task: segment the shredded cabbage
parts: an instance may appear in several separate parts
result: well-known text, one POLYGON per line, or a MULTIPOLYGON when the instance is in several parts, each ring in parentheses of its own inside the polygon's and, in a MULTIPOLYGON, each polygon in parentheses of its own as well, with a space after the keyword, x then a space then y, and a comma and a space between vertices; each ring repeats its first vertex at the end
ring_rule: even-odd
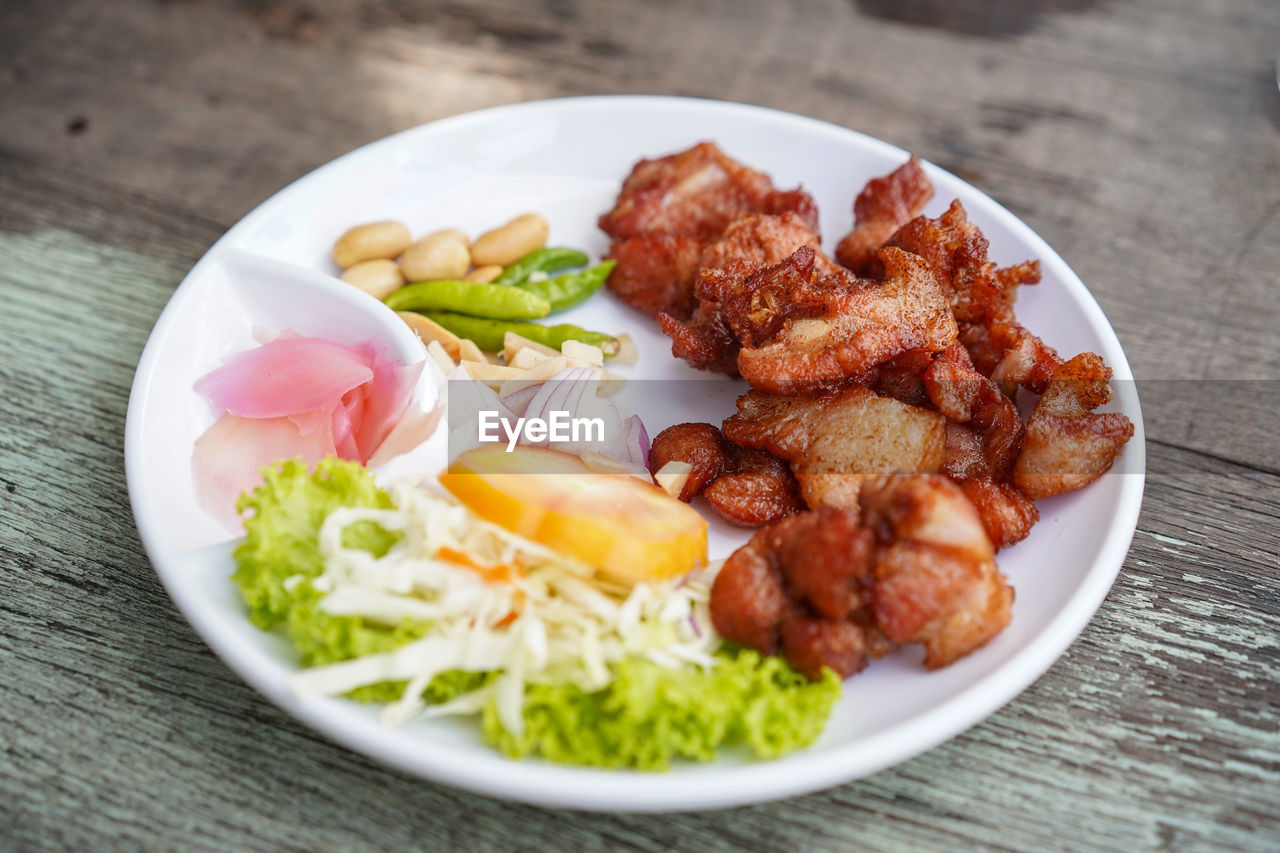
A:
POLYGON ((388 494, 361 465, 330 459, 316 464, 313 474, 298 460, 268 468, 263 486, 240 502, 241 511, 250 510, 234 576, 256 625, 283 630, 299 651, 303 667, 289 682, 298 696, 340 695, 384 703, 382 722, 394 726, 416 716, 481 715, 485 737, 511 756, 538 755, 560 762, 659 769, 678 757, 708 761, 718 746, 741 742, 765 758, 808 744, 819 734, 841 689, 833 673, 813 684, 778 658, 764 658, 751 651, 726 651, 712 628, 708 606, 711 571, 664 584, 638 584, 628 590, 600 584, 589 568, 482 520, 444 493, 413 482, 398 482, 388 494))

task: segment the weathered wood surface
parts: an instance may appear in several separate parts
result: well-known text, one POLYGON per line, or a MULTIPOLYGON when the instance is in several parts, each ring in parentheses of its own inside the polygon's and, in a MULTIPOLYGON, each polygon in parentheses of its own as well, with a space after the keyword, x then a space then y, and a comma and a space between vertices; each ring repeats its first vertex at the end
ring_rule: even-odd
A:
POLYGON ((0 620, 0 847, 24 849, 782 848, 845 849, 1276 849, 1280 844, 1280 394, 1280 99, 1274 71, 1280 8, 1273 0, 1041 0, 1037 2, 574 2, 140 2, 9 2, 0 5, 0 620), (718 813, 666 816, 574 815, 505 804, 410 779, 329 744, 262 701, 205 648, 168 601, 141 551, 127 505, 120 451, 129 380, 151 325, 180 277, 221 232, 276 188, 354 146, 422 121, 498 103, 587 92, 666 92, 751 101, 839 122, 904 146, 980 185, 1045 236, 1091 285, 1127 348, 1142 387, 1152 470, 1135 544, 1116 587, 1085 634, 1041 681, 985 723, 930 753, 866 780, 791 801, 718 813))

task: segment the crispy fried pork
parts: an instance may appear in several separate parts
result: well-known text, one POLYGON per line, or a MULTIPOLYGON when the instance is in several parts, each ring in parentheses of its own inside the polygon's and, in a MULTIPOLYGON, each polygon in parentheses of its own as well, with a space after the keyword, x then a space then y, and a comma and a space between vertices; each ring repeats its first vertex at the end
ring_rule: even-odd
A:
POLYGON ((882 394, 911 405, 928 407, 932 405, 923 381, 924 372, 932 365, 936 353, 928 348, 908 351, 879 365, 873 387, 882 394))
POLYGON ((608 286, 628 305, 655 316, 667 312, 680 316, 688 316, 696 303, 692 288, 700 263, 704 242, 697 237, 677 234, 652 234, 614 241, 609 254, 617 263, 608 280, 608 286))
POLYGON ((1000 270, 988 259, 988 243, 978 227, 969 221, 962 204, 957 199, 937 220, 920 216, 907 223, 892 237, 890 244, 923 258, 950 299, 960 337, 978 370, 1010 389, 1018 384, 1040 393, 1060 361, 1055 351, 1017 322, 1013 307, 1019 285, 1038 283, 1040 276, 1039 261, 1028 261, 1000 270))
POLYGON ((877 535, 873 605, 876 626, 894 643, 922 643, 925 647, 925 666, 932 669, 945 666, 989 641, 1010 622, 1013 591, 996 567, 993 546, 972 504, 952 481, 941 475, 871 477, 861 488, 862 522, 877 535))
POLYGON ((846 678, 899 643, 923 643, 927 668, 943 667, 988 641, 1008 624, 1013 592, 995 566, 992 547, 974 509, 957 486, 939 475, 869 477, 859 505, 850 509, 826 508, 797 515, 760 531, 726 561, 713 586, 710 603, 714 626, 724 637, 771 655, 780 649, 792 666, 816 680, 826 666, 846 678))
POLYGON ((854 203, 855 227, 837 247, 837 264, 821 252, 813 202, 803 191, 777 192, 767 176, 736 163, 705 142, 686 152, 638 164, 601 226, 614 238, 612 256, 620 261, 609 284, 626 302, 656 315, 677 356, 698 368, 740 374, 752 387, 720 431, 709 424, 680 424, 654 439, 651 468, 679 458, 694 467, 680 498, 702 495, 716 512, 740 525, 768 525, 728 559, 712 590, 712 617, 723 636, 768 653, 780 650, 797 669, 816 679, 825 666, 847 676, 899 643, 923 643, 927 667, 943 666, 985 643, 1008 623, 1013 594, 996 568, 993 553, 1026 537, 1039 516, 1033 501, 1082 487, 1109 469, 1134 430, 1124 415, 1093 412, 1110 398, 1110 372, 1097 354, 1085 353, 1067 362, 1018 322, 1013 308, 1020 288, 1041 280, 1037 260, 998 269, 988 256, 988 241, 957 200, 937 219, 919 215, 933 190, 915 158, 892 173, 869 182, 854 203), (1026 424, 1014 402, 1019 386, 1042 396, 1026 424))
POLYGON ((701 252, 692 293, 697 305, 690 314, 683 315, 673 312, 661 312, 656 315, 661 328, 673 340, 672 353, 698 369, 709 369, 736 375, 738 342, 721 317, 720 302, 735 283, 739 282, 761 267, 778 264, 804 246, 814 250, 814 267, 823 272, 834 274, 840 267, 820 252, 818 235, 795 213, 785 213, 780 216, 749 214, 731 223, 719 239, 708 244, 701 252))
MULTIPOLYGON (((700 258, 701 270, 714 270, 725 266, 734 261, 743 261, 756 268, 779 263, 805 245, 814 251, 814 267, 823 275, 836 274, 841 268, 821 251, 818 232, 798 214, 788 212, 780 215, 746 214, 730 223, 719 238, 706 244, 700 258)), ((721 295, 713 283, 698 288, 697 296, 701 299, 719 301, 721 295)))
POLYGON ((954 424, 968 424, 981 441, 983 466, 975 472, 970 463, 967 477, 982 476, 1002 481, 1009 479, 1023 439, 1024 425, 1016 405, 1000 391, 994 382, 976 371, 964 346, 956 344, 935 358, 921 376, 930 402, 954 424))
POLYGON ((599 218, 599 227, 613 238, 625 238, 658 233, 691 235, 706 240, 718 237, 729 223, 746 213, 771 213, 796 212, 817 230, 817 209, 809 195, 795 190, 783 192, 776 189, 767 174, 752 169, 732 159, 711 142, 701 142, 687 150, 659 158, 639 160, 625 180, 614 208, 599 218))
POLYGON ((817 392, 800 396, 776 396, 753 390, 738 399, 738 412, 723 423, 725 437, 742 446, 765 450, 791 463, 806 503, 814 509, 821 506, 856 507, 860 479, 872 474, 938 471, 945 460, 945 418, 939 413, 901 403, 855 384, 836 391, 817 392))
POLYGON ((958 485, 974 507, 993 546, 998 550, 1017 543, 1026 537, 1039 519, 1039 513, 1034 503, 1009 483, 994 481, 987 477, 976 477, 959 481, 958 485))
POLYGON ((691 466, 691 471, 678 496, 681 501, 690 502, 718 477, 731 468, 732 464, 727 448, 728 443, 718 428, 708 423, 684 423, 669 427, 658 434, 651 442, 648 464, 650 471, 656 472, 672 461, 684 462, 691 466))
POLYGON ((806 508, 798 481, 786 462, 764 451, 744 448, 728 442, 732 467, 709 484, 703 491, 703 497, 714 511, 727 521, 741 526, 760 527, 775 523, 806 508))
POLYGON ((888 175, 870 180, 856 198, 853 207, 855 222, 853 230, 840 241, 836 250, 836 260, 859 275, 870 275, 876 253, 906 223, 919 215, 933 194, 933 187, 916 158, 912 156, 907 162, 888 175))
POLYGON ((848 380, 871 381, 878 365, 913 349, 944 350, 956 341, 957 329, 945 296, 923 262, 911 254, 891 248, 880 252, 887 272, 882 282, 861 281, 847 274, 821 278, 814 269, 812 252, 803 247, 781 264, 761 269, 729 288, 719 307, 725 324, 743 346, 737 357, 738 372, 755 388, 777 394, 799 394, 816 388, 836 386, 848 380))
POLYGON ((743 526, 758 527, 774 523, 805 508, 797 482, 786 462, 764 451, 745 448, 728 441, 715 426, 704 423, 684 423, 664 429, 652 442, 649 462, 650 470, 656 471, 671 461, 682 461, 691 465, 692 470, 678 497, 687 503, 700 493, 714 511, 729 522, 743 526))
POLYGON ((733 160, 708 141, 685 151, 657 159, 640 161, 624 182, 614 208, 599 218, 599 225, 613 240, 609 256, 619 261, 608 284, 627 303, 650 314, 666 313, 683 321, 694 311, 693 283, 703 249, 720 239, 729 225, 747 214, 789 215, 817 236, 817 209, 811 197, 801 189, 778 191, 768 176, 733 160))
POLYGON ((997 549, 1016 543, 1027 536, 1038 517, 1036 506, 1008 483, 1025 432, 1024 424, 1016 406, 990 379, 977 372, 963 346, 956 344, 940 354, 914 351, 881 366, 876 386, 882 392, 917 405, 936 409, 947 418, 943 472, 957 482, 974 505, 991 540, 997 549))
POLYGON ((820 679, 823 667, 829 667, 843 678, 863 670, 870 659, 881 657, 891 647, 872 626, 855 620, 833 620, 814 616, 802 608, 793 608, 783 619, 780 626, 781 650, 784 656, 795 669, 813 680, 820 679))
MULTIPOLYGON (((755 533, 746 545, 738 549, 728 558, 715 578, 710 598, 711 615, 715 629, 724 638, 767 654, 775 654, 779 644, 781 623, 790 608, 782 574, 768 547, 771 536, 777 539, 781 523, 755 533)), ((810 513, 793 517, 798 520, 808 518, 810 513)))
POLYGON ((713 623, 720 635, 769 655, 781 651, 795 668, 816 681, 824 667, 831 667, 843 678, 861 670, 871 657, 881 657, 890 648, 871 622, 869 586, 874 578, 872 563, 874 536, 861 523, 858 510, 826 509, 793 516, 758 532, 726 560, 713 585, 710 602, 713 623))
POLYGON ((1124 414, 1092 412, 1111 399, 1110 370, 1095 353, 1082 353, 1057 368, 1028 420, 1025 437, 1013 471, 1013 483, 1026 497, 1036 500, 1083 488, 1108 470, 1134 432, 1133 423, 1124 414))
POLYGON ((697 369, 711 370, 737 376, 737 356, 739 344, 723 320, 717 303, 702 301, 687 320, 682 321, 672 314, 664 312, 656 316, 662 331, 672 339, 672 354, 697 369))

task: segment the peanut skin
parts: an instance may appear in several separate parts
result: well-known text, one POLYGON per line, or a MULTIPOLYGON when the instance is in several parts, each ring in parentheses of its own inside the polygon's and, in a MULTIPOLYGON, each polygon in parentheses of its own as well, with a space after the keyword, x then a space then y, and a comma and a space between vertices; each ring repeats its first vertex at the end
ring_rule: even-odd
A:
POLYGON ((506 266, 520 259, 530 252, 545 245, 549 234, 549 226, 544 217, 530 212, 516 218, 499 228, 489 231, 477 238, 471 248, 473 261, 477 266, 494 265, 506 266))
POLYGON ((463 280, 476 283, 492 283, 503 272, 503 267, 496 265, 486 265, 477 267, 467 274, 463 280))
POLYGON ((405 281, 395 260, 381 258, 359 262, 346 269, 339 278, 378 299, 382 300, 404 285, 405 281))
POLYGON ((471 259, 466 246, 454 236, 447 233, 439 232, 429 235, 410 246, 400 258, 400 268, 407 282, 415 282, 461 278, 471 266, 471 259))
POLYGON ((400 222, 388 220, 357 225, 347 230, 336 242, 332 251, 332 257, 339 267, 345 270, 363 261, 378 259, 394 259, 403 253, 412 242, 408 228, 400 222))

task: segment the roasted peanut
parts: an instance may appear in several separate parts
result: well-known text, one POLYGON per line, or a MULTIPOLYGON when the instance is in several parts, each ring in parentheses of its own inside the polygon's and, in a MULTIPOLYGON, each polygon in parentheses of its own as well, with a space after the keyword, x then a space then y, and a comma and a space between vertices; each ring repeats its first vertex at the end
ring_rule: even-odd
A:
POLYGON ((408 247, 400 258, 400 269, 407 281, 416 282, 444 279, 457 279, 464 275, 470 267, 471 262, 467 247, 453 236, 442 233, 434 233, 425 237, 408 247))
POLYGON ((389 259, 381 258, 359 262, 346 269, 339 278, 378 299, 382 300, 405 284, 405 280, 396 261, 389 259))
POLYGON ((346 231, 333 246, 332 257, 340 268, 346 269, 362 261, 374 259, 393 259, 405 251, 412 243, 409 229, 400 222, 387 220, 355 226, 346 231))
POLYGON ((549 225, 541 215, 530 213, 516 218, 499 228, 489 231, 477 238, 472 247, 473 260, 478 266, 489 265, 507 265, 513 263, 532 251, 545 245, 549 234, 549 225))
POLYGON ((503 267, 499 265, 492 265, 478 266, 467 274, 463 280, 476 283, 491 283, 500 276, 503 271, 503 267))
POLYGON ((420 239, 420 241, 432 237, 448 236, 456 240, 469 248, 471 244, 470 239, 466 233, 460 229, 456 228, 446 228, 431 232, 420 239))

